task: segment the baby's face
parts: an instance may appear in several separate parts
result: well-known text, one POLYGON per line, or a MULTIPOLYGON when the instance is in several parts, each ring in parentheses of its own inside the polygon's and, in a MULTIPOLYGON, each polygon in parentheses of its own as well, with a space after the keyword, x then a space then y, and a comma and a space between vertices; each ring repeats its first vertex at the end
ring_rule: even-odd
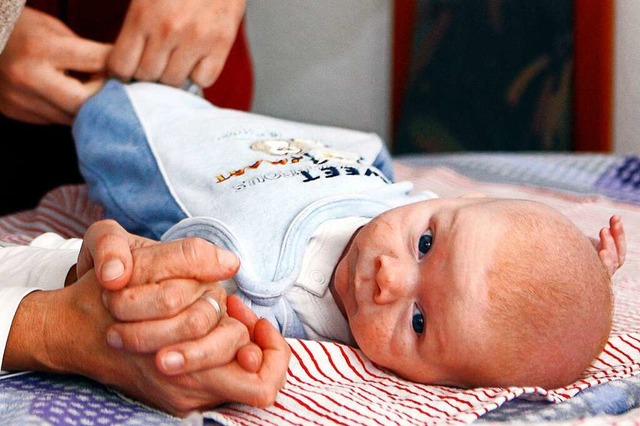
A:
POLYGON ((415 382, 465 386, 489 355, 488 329, 483 318, 488 305, 485 273, 493 262, 493 254, 502 236, 501 207, 512 201, 483 198, 459 198, 430 200, 393 209, 375 218, 356 233, 337 266, 332 289, 338 305, 346 316, 358 346, 374 363, 387 368, 399 375, 415 382))

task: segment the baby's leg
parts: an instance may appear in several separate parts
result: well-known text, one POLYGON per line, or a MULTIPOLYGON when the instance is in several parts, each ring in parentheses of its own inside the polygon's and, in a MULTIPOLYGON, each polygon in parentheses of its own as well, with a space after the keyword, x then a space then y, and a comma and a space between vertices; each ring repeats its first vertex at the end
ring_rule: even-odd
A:
POLYGON ((608 228, 602 228, 599 233, 600 241, 596 248, 599 256, 610 276, 624 264, 626 253, 626 240, 621 218, 615 214, 610 219, 608 228))

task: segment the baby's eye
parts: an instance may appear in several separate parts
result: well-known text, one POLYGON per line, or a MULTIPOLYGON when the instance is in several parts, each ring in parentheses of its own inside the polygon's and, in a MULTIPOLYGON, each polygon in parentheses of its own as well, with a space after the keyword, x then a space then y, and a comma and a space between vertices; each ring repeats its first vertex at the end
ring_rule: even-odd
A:
POLYGON ((427 254, 431 247, 432 246, 433 238, 431 231, 429 230, 420 236, 418 244, 419 258, 421 258, 425 255, 427 254))
POLYGON ((414 331, 418 334, 422 334, 424 330, 425 322, 424 316, 420 309, 419 309, 417 305, 414 305, 412 316, 412 327, 414 331))

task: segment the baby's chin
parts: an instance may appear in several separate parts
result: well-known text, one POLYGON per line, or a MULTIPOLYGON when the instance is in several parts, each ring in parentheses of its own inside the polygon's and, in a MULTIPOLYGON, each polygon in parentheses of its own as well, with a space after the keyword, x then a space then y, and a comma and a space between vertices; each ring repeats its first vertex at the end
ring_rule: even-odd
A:
POLYGON ((435 368, 424 365, 419 368, 415 368, 415 363, 412 361, 400 362, 400 367, 394 368, 385 366, 385 360, 378 361, 367 354, 366 348, 364 349, 360 348, 362 351, 371 361, 376 367, 400 378, 415 383, 437 386, 444 386, 458 388, 470 388, 470 386, 461 381, 453 375, 448 374, 435 368))

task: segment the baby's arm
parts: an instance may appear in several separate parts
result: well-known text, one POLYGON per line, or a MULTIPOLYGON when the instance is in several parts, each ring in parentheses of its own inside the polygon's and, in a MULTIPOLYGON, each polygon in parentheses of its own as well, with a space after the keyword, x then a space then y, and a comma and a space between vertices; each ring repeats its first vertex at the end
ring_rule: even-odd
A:
POLYGON ((614 215, 609 219, 609 227, 602 228, 599 233, 599 243, 596 247, 599 257, 611 277, 624 263, 626 254, 626 242, 624 229, 620 216, 614 215))

